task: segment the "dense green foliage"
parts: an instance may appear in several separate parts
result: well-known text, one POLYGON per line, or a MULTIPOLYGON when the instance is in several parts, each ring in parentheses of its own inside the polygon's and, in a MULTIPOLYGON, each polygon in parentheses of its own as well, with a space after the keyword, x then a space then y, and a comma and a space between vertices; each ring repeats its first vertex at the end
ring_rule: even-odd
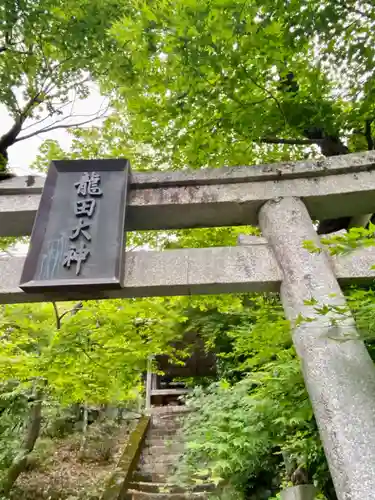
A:
MULTIPOLYGON (((127 157, 136 169, 195 168, 280 161, 374 149, 375 90, 374 57, 375 10, 369 1, 251 0, 116 0, 62 0, 24 0, 16 2, 6 1, 0 7, 0 102, 12 116, 13 126, 0 137, 0 171, 7 167, 7 149, 20 140, 67 124, 63 113, 72 109, 76 98, 85 97, 93 80, 110 99, 112 113, 100 127, 74 129, 71 150, 65 151, 56 141, 45 141, 33 167, 44 171, 51 159, 127 157)), ((55 408, 65 422, 72 405, 111 404, 121 406, 141 393, 141 378, 149 354, 175 354, 168 343, 188 330, 202 334, 208 348, 217 351, 218 377, 195 388, 187 403, 196 410, 186 422, 185 434, 188 448, 180 469, 180 480, 209 478, 220 482, 224 495, 261 499, 278 492, 296 471, 304 471, 310 481, 316 481, 329 500, 334 498, 322 447, 289 333, 277 296, 224 296, 96 302, 85 302, 79 311, 71 304, 59 305, 57 317, 51 304, 6 306, 1 309, 0 326, 0 475, 2 480, 22 451, 34 409, 40 406, 46 429, 57 424, 49 409, 55 408)), ((258 231, 248 227, 133 233, 128 236, 128 247, 176 248, 235 245, 238 233, 258 231)), ((348 294, 349 304, 373 356, 375 303, 373 291, 352 289, 348 294)), ((373 243, 373 227, 325 241, 333 253, 373 243)), ((0 250, 15 242, 13 238, 1 240, 0 250)), ((74 120, 83 125, 98 114, 74 120)), ((330 310, 317 304, 323 315, 330 310)))
POLYGON ((267 498, 289 480, 284 460, 287 455, 293 473, 297 466, 307 468, 310 480, 318 480, 323 485, 330 480, 311 407, 304 385, 300 367, 291 343, 288 323, 284 319, 277 297, 259 297, 247 297, 242 310, 237 312, 208 311, 202 314, 196 311, 188 323, 204 335, 210 347, 218 351, 219 380, 204 388, 198 385, 187 399, 187 404, 194 410, 185 422, 184 430, 187 450, 178 472, 178 480, 189 484, 192 480, 199 482, 207 478, 219 484, 224 498, 232 498, 235 492, 240 495, 256 495, 250 498, 267 498))
POLYGON ((87 115, 76 116, 74 120, 68 120, 76 114, 74 107, 76 100, 88 96, 91 81, 106 71, 106 61, 110 54, 115 54, 117 45, 108 32, 113 23, 125 12, 126 5, 115 1, 67 0, 56 2, 48 0, 4 0, 0 6, 0 101, 12 118, 12 124, 9 129, 0 131, 0 172, 7 167, 8 148, 17 142, 32 136, 70 125, 88 123, 98 116, 104 116, 105 109, 98 109, 87 115))
POLYGON ((373 43, 374 10, 364 1, 358 9, 356 2, 308 1, 275 2, 232 0, 182 0, 175 2, 155 0, 147 3, 135 2, 124 17, 114 25, 112 32, 123 49, 130 70, 123 74, 113 67, 113 78, 121 82, 121 94, 126 104, 133 139, 138 143, 151 145, 153 153, 149 158, 155 164, 179 167, 187 164, 192 167, 232 165, 246 162, 287 160, 304 155, 304 147, 315 144, 327 155, 348 152, 342 140, 348 136, 351 150, 372 148, 374 94, 373 43))
POLYGON ((178 312, 166 308, 161 299, 142 300, 87 302, 76 304, 65 304, 59 307, 51 304, 2 306, 0 322, 0 407, 1 423, 0 490, 6 493, 13 487, 13 469, 25 470, 42 428, 49 425, 50 419, 43 423, 47 408, 52 406, 63 409, 75 404, 82 405, 103 405, 122 406, 141 397, 143 391, 142 378, 150 355, 164 353, 174 356, 174 350, 169 344, 177 335, 177 324, 184 319, 178 312))
MULTIPOLYGON (((327 499, 336 499, 311 406, 304 384, 299 363, 292 346, 288 326, 281 313, 277 299, 258 296, 255 300, 246 300, 244 309, 240 312, 221 312, 214 310, 203 313, 196 311, 189 321, 192 327, 203 333, 209 341, 210 348, 218 351, 219 380, 206 387, 197 386, 187 399, 187 403, 193 411, 184 423, 184 432, 187 450, 176 477, 184 484, 210 479, 220 484, 223 498, 251 498, 258 499, 267 498, 287 484, 297 484, 299 470, 310 482, 314 482, 327 499)), ((359 333, 367 339, 367 347, 374 360, 374 326, 375 304, 373 290, 347 290, 348 307, 355 316, 359 333)))
MULTIPOLYGON (((277 296, 239 296, 231 303, 214 296, 207 300, 202 297, 173 299, 168 301, 152 300, 88 302, 73 315, 71 305, 60 306, 60 315, 67 312, 61 321, 61 330, 56 329, 53 305, 6 306, 3 310, 1 359, 2 401, 2 469, 6 471, 19 449, 30 409, 32 389, 36 381, 40 381, 44 389, 44 428, 63 428, 69 424, 69 412, 58 410, 61 415, 56 422, 56 410, 77 403, 128 405, 127 400, 137 397, 140 378, 149 354, 172 352, 167 342, 189 331, 198 332, 205 341, 207 349, 214 350, 218 357, 218 374, 215 382, 207 380, 202 386, 193 381, 194 390, 187 402, 194 411, 185 424, 186 453, 180 465, 178 481, 202 481, 207 477, 220 483, 221 497, 233 499, 237 495, 259 499, 277 492, 283 484, 288 484, 294 471, 299 468, 306 470, 309 480, 317 483, 328 499, 333 499, 331 482, 311 407, 291 341, 288 322, 284 318, 277 296)), ((366 332, 371 354, 373 350, 375 304, 373 291, 351 290, 348 294, 348 302, 356 317, 360 332, 366 332)))
MULTIPOLYGON (((52 304, 8 306, 4 306, 1 322, 2 342, 0 348, 1 365, 0 374, 2 381, 16 380, 27 386, 34 380, 41 380, 48 384, 48 391, 58 397, 62 403, 89 401, 93 403, 102 403, 127 399, 136 388, 149 355, 168 351, 168 342, 176 336, 175 326, 178 316, 171 310, 164 307, 159 299, 152 300, 112 301, 90 302, 84 303, 81 310, 73 315, 67 313, 61 323, 61 328, 57 329, 52 304)), ((65 306, 68 312, 70 306, 65 306)))
MULTIPOLYGON (((288 459, 308 468, 311 480, 320 479, 317 475, 325 461, 308 397, 304 385, 298 361, 292 352, 280 352, 276 361, 264 365, 262 371, 254 372, 232 386, 224 381, 212 385, 206 390, 197 388, 187 403, 194 411, 185 424, 185 431, 188 437, 185 463, 181 465, 181 474, 185 473, 189 479, 207 476, 217 482, 223 481, 225 486, 231 485, 241 492, 260 495, 263 490, 278 491, 281 484, 287 480, 282 454, 287 454, 288 459)), ((329 477, 325 466, 323 481, 329 477)))
MULTIPOLYGON (((319 154, 332 155, 373 148, 374 71, 372 62, 374 57, 374 12, 369 3, 323 1, 313 3, 303 0, 287 2, 267 2, 231 0, 183 0, 172 3, 166 0, 155 0, 151 2, 131 2, 125 15, 113 25, 111 32, 121 50, 120 60, 116 57, 102 86, 106 90, 115 84, 120 88, 113 103, 115 112, 101 129, 78 131, 73 149, 77 155, 80 150, 85 157, 126 155, 137 168, 171 168, 233 165, 285 160, 319 154)), ((43 149, 56 151, 57 145, 51 142, 43 149)))

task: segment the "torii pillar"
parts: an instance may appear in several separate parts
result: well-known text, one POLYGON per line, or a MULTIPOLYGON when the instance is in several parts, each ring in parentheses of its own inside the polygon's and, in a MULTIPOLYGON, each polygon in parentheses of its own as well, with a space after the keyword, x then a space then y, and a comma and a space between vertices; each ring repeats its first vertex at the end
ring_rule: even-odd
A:
POLYGON ((339 340, 350 331, 355 334, 354 320, 349 316, 333 330, 328 317, 317 314, 313 307, 304 303, 313 297, 320 305, 345 306, 346 302, 331 265, 329 257, 325 252, 312 253, 303 248, 303 241, 310 240, 320 247, 320 241, 304 203, 299 198, 285 197, 266 202, 260 210, 259 219, 261 230, 271 246, 283 274, 281 295, 287 318, 293 321, 300 314, 304 317, 314 317, 316 321, 303 323, 293 329, 293 341, 301 361, 306 385, 309 393, 338 498, 342 500, 369 500, 375 498, 375 367, 362 340, 339 340))

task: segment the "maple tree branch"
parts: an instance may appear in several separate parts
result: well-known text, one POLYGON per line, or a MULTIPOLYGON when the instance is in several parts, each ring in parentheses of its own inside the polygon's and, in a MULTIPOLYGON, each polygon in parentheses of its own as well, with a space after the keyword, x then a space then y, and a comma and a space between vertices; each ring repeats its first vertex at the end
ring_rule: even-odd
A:
MULTIPOLYGON (((4 153, 8 148, 17 142, 22 139, 18 137, 22 130, 22 126, 32 112, 33 108, 37 106, 43 102, 43 99, 41 98, 42 90, 40 90, 32 97, 29 100, 21 110, 15 98, 15 104, 17 108, 17 115, 14 120, 14 122, 10 129, 5 134, 0 137, 0 150, 4 156, 4 153)), ((24 138, 31 137, 37 133, 33 133, 23 137, 24 138)))
MULTIPOLYGON (((104 98, 99 108, 95 113, 81 114, 73 114, 74 100, 63 103, 61 106, 57 107, 46 115, 45 117, 35 122, 31 123, 26 127, 22 127, 22 133, 29 129, 35 127, 50 118, 55 114, 62 114, 61 110, 69 106, 72 107, 68 115, 64 116, 60 119, 56 119, 53 123, 47 126, 48 128, 53 126, 66 120, 72 118, 87 118, 94 117, 95 120, 97 116, 100 117, 108 110, 109 106, 108 103, 104 111, 102 107, 106 99, 104 98)), ((38 130, 44 130, 43 128, 38 130)))
POLYGON ((73 308, 66 311, 60 315, 60 322, 64 316, 70 313, 73 315, 75 315, 78 311, 82 309, 83 305, 82 302, 78 302, 73 308))
POLYGON ((271 98, 270 96, 257 101, 243 102, 234 95, 233 95, 229 97, 235 102, 243 107, 247 107, 255 105, 261 104, 271 98))
POLYGON ((371 13, 364 12, 357 8, 352 8, 351 6, 351 11, 362 17, 362 18, 366 18, 366 19, 371 21, 373 20, 370 14, 371 13))
POLYGON ((259 142, 269 144, 276 144, 297 145, 311 145, 318 144, 318 145, 323 141, 320 139, 288 139, 280 138, 264 137, 259 139, 259 142))
POLYGON ((94 117, 87 120, 76 123, 70 124, 63 124, 50 126, 30 133, 17 138, 14 142, 18 142, 40 134, 49 132, 58 129, 64 129, 75 128, 92 122, 105 116, 108 109, 108 106, 103 112, 94 117))
POLYGON ((94 360, 91 355, 90 355, 82 345, 78 345, 77 347, 82 351, 93 364, 104 370, 106 370, 106 367, 105 367, 94 360))
POLYGON ((53 307, 54 309, 56 321, 56 327, 58 330, 61 329, 61 322, 65 315, 69 314, 70 312, 73 316, 74 315, 80 310, 81 310, 83 306, 82 302, 78 302, 72 309, 67 310, 61 314, 60 315, 57 306, 55 302, 52 302, 53 307))
MULTIPOLYGON (((42 123, 53 116, 54 113, 60 113, 61 110, 71 105, 71 104, 70 100, 69 102, 62 104, 62 105, 55 108, 54 112, 52 112, 50 112, 44 117, 32 123, 31 123, 25 127, 23 127, 22 132, 23 132, 42 123)), ((63 118, 65 119, 72 116, 68 115, 70 116, 63 118)))
POLYGON ((56 327, 58 331, 61 327, 61 318, 59 314, 57 306, 55 302, 52 302, 53 307, 55 315, 56 323, 56 327))
POLYGON ((271 91, 264 86, 258 83, 255 78, 252 77, 248 72, 246 68, 243 68, 246 75, 254 85, 267 94, 276 104, 283 118, 285 126, 286 124, 287 126, 287 120, 283 109, 279 101, 271 91))
POLYGON ((28 115, 35 105, 40 105, 43 101, 40 96, 41 96, 42 91, 40 91, 35 94, 35 96, 31 98, 21 112, 21 116, 24 122, 28 116, 28 115))

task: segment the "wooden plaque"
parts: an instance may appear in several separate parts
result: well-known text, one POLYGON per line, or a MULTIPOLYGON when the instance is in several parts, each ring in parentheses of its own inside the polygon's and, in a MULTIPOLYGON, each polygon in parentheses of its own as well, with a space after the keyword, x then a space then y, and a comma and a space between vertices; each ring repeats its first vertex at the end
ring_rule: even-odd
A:
POLYGON ((129 161, 121 159, 110 160, 71 160, 53 161, 50 166, 33 228, 29 250, 22 273, 20 287, 26 292, 34 292, 78 289, 88 291, 93 287, 103 289, 120 288, 123 284, 125 245, 125 219, 130 168, 129 161))

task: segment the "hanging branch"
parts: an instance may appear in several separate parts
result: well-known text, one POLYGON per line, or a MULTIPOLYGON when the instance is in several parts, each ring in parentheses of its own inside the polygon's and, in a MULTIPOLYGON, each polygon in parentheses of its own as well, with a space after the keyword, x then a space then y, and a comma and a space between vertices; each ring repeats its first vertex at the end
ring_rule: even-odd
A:
POLYGON ((269 144, 276 144, 297 145, 312 145, 316 144, 320 145, 319 144, 324 141, 321 139, 291 139, 277 138, 273 138, 263 137, 255 142, 259 142, 269 144))
POLYGON ((59 314, 57 306, 55 302, 52 302, 53 307, 54 309, 56 321, 56 326, 57 330, 61 330, 61 321, 63 317, 70 313, 73 315, 77 313, 78 311, 82 309, 83 305, 82 302, 78 302, 73 308, 66 311, 61 314, 59 314))

